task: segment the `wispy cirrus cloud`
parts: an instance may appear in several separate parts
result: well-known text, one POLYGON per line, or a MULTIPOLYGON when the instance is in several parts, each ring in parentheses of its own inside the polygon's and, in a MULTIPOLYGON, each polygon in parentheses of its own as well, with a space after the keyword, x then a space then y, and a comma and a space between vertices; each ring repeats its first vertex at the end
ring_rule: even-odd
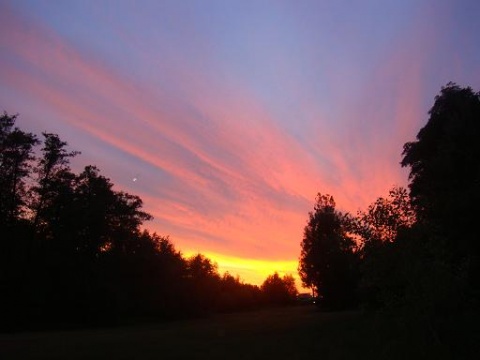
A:
MULTIPOLYGON (((211 12, 182 6, 178 9, 163 9, 159 16, 171 15, 172 19, 161 22, 145 10, 125 13, 129 21, 120 21, 100 6, 92 17, 98 21, 106 14, 95 43, 63 33, 62 26, 24 12, 14 5, 3 5, 0 14, 0 100, 13 99, 24 122, 34 127, 41 123, 68 140, 72 147, 84 151, 84 160, 99 165, 118 187, 139 195, 144 199, 145 207, 156 219, 145 226, 163 234, 170 234, 177 246, 186 253, 203 252, 217 259, 221 269, 233 271, 235 261, 244 274, 261 274, 283 264, 291 271, 298 254, 303 229, 317 192, 333 194, 341 211, 355 212, 386 193, 391 186, 406 184, 406 172, 398 167, 403 143, 412 139, 424 121, 429 104, 439 84, 429 81, 436 69, 446 69, 442 64, 430 65, 442 46, 436 36, 439 27, 435 19, 447 17, 448 11, 424 6, 412 16, 404 9, 403 18, 411 20, 388 25, 389 33, 373 39, 377 31, 365 27, 370 21, 353 18, 336 36, 329 33, 339 25, 322 14, 343 14, 335 7, 327 7, 318 14, 305 5, 294 9, 284 4, 273 11, 265 9, 250 17, 251 8, 239 9, 242 19, 223 19, 239 15, 222 7, 211 12), (355 42, 357 33, 369 47, 364 48, 355 42), (174 19, 186 16, 191 20, 180 23, 174 19), (287 31, 276 25, 280 18, 287 31), (112 44, 101 42, 105 36, 112 44)), ((440 71, 442 79, 450 75, 440 71)))

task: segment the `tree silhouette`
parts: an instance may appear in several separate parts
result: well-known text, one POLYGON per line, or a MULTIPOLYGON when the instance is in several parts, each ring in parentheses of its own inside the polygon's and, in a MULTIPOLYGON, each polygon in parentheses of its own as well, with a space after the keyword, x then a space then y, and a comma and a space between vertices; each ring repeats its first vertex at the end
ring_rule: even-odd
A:
POLYGON ((479 216, 480 188, 480 121, 480 93, 475 93, 470 87, 462 88, 453 83, 448 83, 441 91, 429 112, 430 116, 427 123, 418 133, 417 140, 404 145, 402 165, 410 167, 410 195, 418 213, 419 221, 426 226, 437 236, 445 239, 445 253, 448 254, 445 260, 452 263, 454 270, 467 266, 471 283, 480 290, 480 244, 477 240, 477 224, 479 216))
POLYGON ((8 224, 12 225, 17 220, 24 215, 25 207, 26 186, 25 181, 31 170, 32 160, 34 160, 33 147, 38 144, 38 138, 33 134, 24 132, 14 126, 17 116, 15 115, 11 116, 5 113, 0 118, 0 224, 4 225, 8 224))
POLYGON ((344 308, 356 304, 356 288, 358 279, 358 258, 355 243, 348 232, 350 217, 346 214, 336 211, 334 198, 329 195, 323 195, 319 193, 317 197, 314 212, 309 213, 309 220, 304 230, 304 236, 301 245, 301 252, 299 264, 299 273, 304 286, 312 288, 316 294, 320 297, 322 305, 328 308, 344 308))
POLYGON ((71 158, 79 154, 79 152, 75 151, 68 152, 66 149, 67 143, 61 140, 58 135, 44 132, 42 134, 44 138, 43 148, 41 149, 42 155, 36 168, 37 176, 37 185, 33 187, 34 192, 34 196, 31 207, 34 214, 33 221, 33 226, 36 236, 45 237, 51 237, 49 226, 51 221, 60 213, 61 208, 58 204, 70 190, 74 179, 74 175, 70 170, 69 162, 71 158))
POLYGON ((389 192, 388 198, 379 197, 373 204, 369 205, 366 212, 359 211, 354 226, 354 232, 361 237, 362 244, 367 247, 376 243, 393 242, 401 229, 410 227, 416 222, 416 214, 411 204, 410 197, 405 188, 399 187, 393 187, 389 192))
POLYGON ((383 307, 388 303, 398 301, 399 294, 405 291, 406 274, 403 264, 410 263, 412 259, 403 259, 403 254, 407 252, 406 247, 411 251, 415 245, 408 241, 398 242, 400 236, 413 227, 416 221, 416 216, 406 189, 401 187, 394 187, 389 192, 389 197, 380 197, 372 204, 368 206, 367 211, 359 211, 353 224, 352 231, 356 235, 361 246, 360 254, 361 258, 361 280, 359 286, 363 304, 369 308, 383 307))
POLYGON ((353 228, 362 241, 361 262, 362 277, 360 286, 364 304, 369 307, 390 310, 390 314, 401 317, 408 329, 420 329, 437 341, 446 339, 464 318, 476 313, 480 277, 478 244, 475 224, 478 214, 480 167, 478 162, 480 147, 478 143, 480 111, 480 96, 469 88, 461 88, 450 82, 435 99, 428 122, 418 133, 417 140, 404 145, 402 165, 410 167, 409 195, 403 188, 393 189, 388 198, 380 198, 364 212, 360 212, 353 228))
POLYGON ((219 297, 220 285, 220 276, 218 273, 218 265, 200 253, 191 257, 187 261, 187 277, 189 286, 191 293, 191 303, 201 312, 205 312, 212 311, 215 307, 219 297))
POLYGON ((262 284, 261 289, 268 304, 283 305, 292 303, 296 300, 297 291, 294 278, 290 275, 285 275, 281 278, 277 272, 272 275, 268 276, 262 284))
POLYGON ((223 274, 221 279, 220 296, 218 307, 219 310, 228 312, 252 309, 256 308, 263 304, 262 293, 258 286, 249 284, 243 283, 238 276, 236 278, 227 272, 223 274))
POLYGON ((15 127, 16 115, 11 116, 4 112, 0 119, 0 255, 0 315, 2 322, 8 325, 16 323, 21 325, 28 316, 27 312, 17 313, 14 309, 28 307, 28 291, 29 285, 26 280, 29 273, 29 253, 30 225, 28 219, 27 196, 29 192, 28 180, 34 158, 34 146, 39 143, 35 135, 23 131, 15 127))
POLYGON ((107 178, 101 175, 97 167, 87 166, 82 173, 77 176, 75 183, 75 209, 77 213, 75 217, 77 221, 76 227, 80 238, 76 239, 77 249, 88 252, 89 254, 94 255, 101 251, 107 251, 129 253, 135 252, 139 233, 139 226, 145 221, 152 219, 151 215, 141 211, 143 204, 139 197, 123 192, 113 191, 113 183, 107 178))

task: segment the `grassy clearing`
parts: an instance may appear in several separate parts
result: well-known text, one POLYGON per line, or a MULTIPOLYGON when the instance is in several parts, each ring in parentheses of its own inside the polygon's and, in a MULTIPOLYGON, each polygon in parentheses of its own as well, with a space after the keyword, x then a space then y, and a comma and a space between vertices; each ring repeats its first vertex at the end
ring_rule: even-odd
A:
POLYGON ((104 329, 77 330, 73 331, 6 334, 0 334, 0 359, 214 359, 310 359, 314 358, 325 359, 425 359, 433 358, 438 359, 459 358, 457 350, 442 344, 433 342, 411 332, 402 331, 400 325, 382 321, 358 312, 330 313, 322 313, 309 306, 271 309, 253 312, 221 315, 195 320, 104 329))

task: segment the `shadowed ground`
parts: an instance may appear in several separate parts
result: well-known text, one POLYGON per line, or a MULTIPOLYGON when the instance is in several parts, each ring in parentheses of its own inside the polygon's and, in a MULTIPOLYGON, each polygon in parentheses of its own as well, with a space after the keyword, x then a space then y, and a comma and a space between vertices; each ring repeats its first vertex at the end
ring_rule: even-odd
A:
POLYGON ((5 359, 189 359, 312 359, 340 359, 363 358, 375 359, 430 358, 449 358, 453 349, 441 344, 430 344, 419 338, 408 338, 396 336, 395 330, 384 323, 357 312, 331 313, 322 313, 309 306, 271 309, 253 312, 221 315, 200 319, 159 324, 139 325, 126 327, 52 332, 0 334, 0 358, 5 359))

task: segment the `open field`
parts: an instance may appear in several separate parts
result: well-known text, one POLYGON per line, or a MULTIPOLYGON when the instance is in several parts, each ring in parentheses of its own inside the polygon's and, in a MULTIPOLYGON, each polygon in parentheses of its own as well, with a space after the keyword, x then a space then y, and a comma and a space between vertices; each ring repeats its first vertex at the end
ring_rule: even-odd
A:
POLYGON ((456 359, 463 355, 441 343, 431 344, 423 339, 413 337, 397 336, 395 330, 385 323, 358 312, 332 313, 322 313, 309 306, 301 306, 213 316, 208 318, 157 324, 147 324, 125 327, 68 331, 9 334, 0 334, 0 359, 202 359, 349 359, 354 358, 383 359, 423 358, 449 359, 454 351, 456 359))

